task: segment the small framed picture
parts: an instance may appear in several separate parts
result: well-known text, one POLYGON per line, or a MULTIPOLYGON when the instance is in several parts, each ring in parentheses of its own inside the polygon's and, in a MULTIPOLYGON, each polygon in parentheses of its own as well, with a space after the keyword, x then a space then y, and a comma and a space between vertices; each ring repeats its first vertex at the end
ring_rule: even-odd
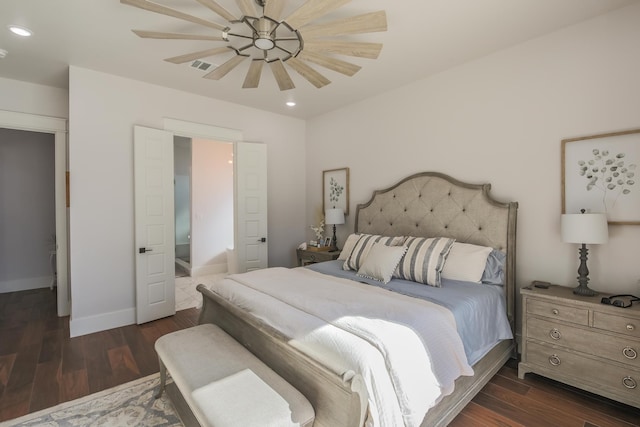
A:
POLYGON ((324 245, 326 247, 330 247, 331 245, 332 237, 325 237, 324 242, 323 246, 324 245))

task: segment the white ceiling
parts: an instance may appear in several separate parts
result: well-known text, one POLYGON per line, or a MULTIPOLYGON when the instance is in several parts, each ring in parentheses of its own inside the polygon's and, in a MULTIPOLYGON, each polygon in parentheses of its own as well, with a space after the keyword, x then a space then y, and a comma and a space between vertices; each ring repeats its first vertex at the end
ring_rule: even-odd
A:
MULTIPOLYGON (((296 89, 280 92, 270 71, 264 69, 259 89, 241 89, 248 64, 243 64, 219 81, 203 79, 204 72, 191 68, 188 64, 178 65, 165 62, 165 58, 222 45, 222 42, 139 39, 130 29, 209 34, 214 30, 184 21, 121 4, 118 0, 0 0, 0 48, 9 52, 5 59, 0 59, 0 77, 64 88, 68 87, 68 66, 73 65, 291 116, 309 118, 398 87, 474 59, 630 4, 637 0, 354 0, 326 17, 330 20, 380 10, 387 10, 388 31, 340 38, 344 40, 381 42, 385 45, 377 60, 343 57, 339 58, 361 65, 362 69, 351 78, 320 67, 313 67, 333 82, 319 90, 291 70, 296 89), (6 29, 11 24, 26 26, 35 33, 31 38, 19 38, 6 29), (299 105, 291 109, 283 104, 292 99, 299 105)), ((223 24, 223 20, 193 0, 154 0, 164 5, 223 24)), ((239 15, 235 0, 217 0, 227 9, 239 15)), ((290 0, 284 14, 303 4, 305 0, 290 0)), ((223 60, 213 56, 209 61, 218 64, 223 60)))

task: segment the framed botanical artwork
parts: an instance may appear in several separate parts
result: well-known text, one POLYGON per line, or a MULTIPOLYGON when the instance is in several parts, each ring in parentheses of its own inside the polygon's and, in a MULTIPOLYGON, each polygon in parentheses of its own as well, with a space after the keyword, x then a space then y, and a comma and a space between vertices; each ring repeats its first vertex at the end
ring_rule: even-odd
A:
POLYGON ((349 212, 349 168, 342 168, 323 171, 323 213, 327 209, 338 208, 342 208, 346 216, 349 212))
POLYGON ((562 168, 562 213, 579 213, 582 209, 594 213, 606 213, 609 224, 640 224, 640 186, 637 182, 638 165, 640 164, 640 129, 588 136, 562 140, 561 164, 562 168))

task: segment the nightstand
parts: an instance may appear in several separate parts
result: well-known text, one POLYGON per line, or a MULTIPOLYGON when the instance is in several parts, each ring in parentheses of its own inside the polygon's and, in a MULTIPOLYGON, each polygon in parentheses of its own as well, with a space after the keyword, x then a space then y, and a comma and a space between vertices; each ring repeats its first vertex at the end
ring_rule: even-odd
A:
POLYGON ((334 260, 338 258, 341 252, 342 251, 317 251, 310 249, 297 249, 297 253, 298 265, 302 266, 319 262, 334 260))
POLYGON ((552 285, 547 290, 531 286, 520 289, 523 300, 521 361, 518 366, 518 376, 522 379, 528 371, 640 408, 640 305, 624 308, 601 304, 601 298, 611 294, 602 294, 592 297, 584 297, 573 294, 573 288, 552 285))

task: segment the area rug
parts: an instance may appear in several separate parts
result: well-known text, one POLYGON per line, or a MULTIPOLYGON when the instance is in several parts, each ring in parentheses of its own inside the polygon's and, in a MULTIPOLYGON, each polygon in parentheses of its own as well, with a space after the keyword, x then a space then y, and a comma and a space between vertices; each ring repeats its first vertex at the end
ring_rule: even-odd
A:
POLYGON ((157 373, 134 381, 46 409, 11 420, 0 423, 0 427, 46 426, 51 427, 106 426, 177 427, 182 427, 183 425, 166 393, 159 399, 155 399, 154 394, 159 384, 159 375, 157 373))

